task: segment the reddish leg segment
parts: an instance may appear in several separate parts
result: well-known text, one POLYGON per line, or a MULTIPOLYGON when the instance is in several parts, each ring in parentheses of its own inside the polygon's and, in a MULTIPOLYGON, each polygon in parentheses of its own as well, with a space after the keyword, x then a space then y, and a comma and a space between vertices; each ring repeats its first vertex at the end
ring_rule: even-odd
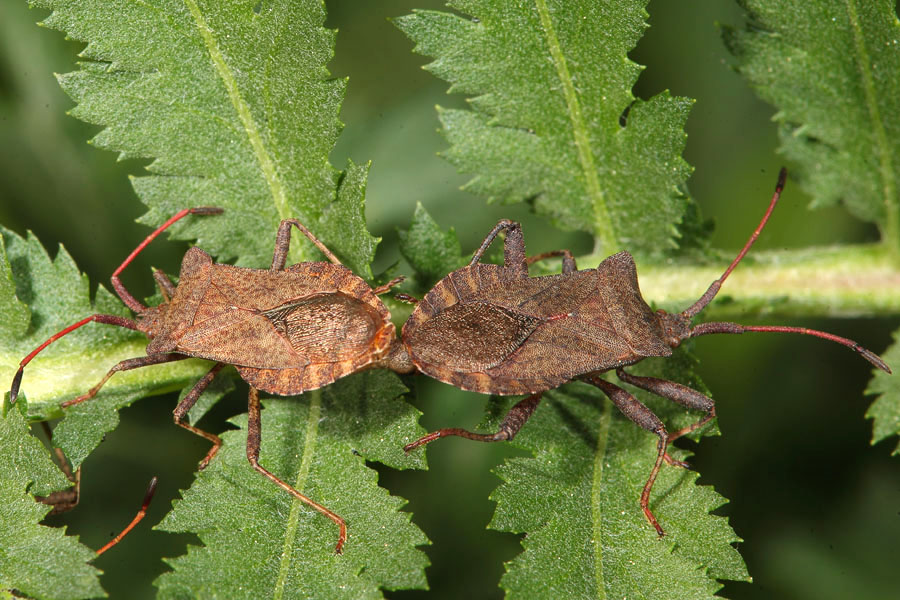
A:
POLYGON ((19 368, 14 376, 10 390, 10 403, 14 404, 17 398, 23 374, 24 367, 40 352, 51 343, 86 324, 92 322, 115 325, 135 330, 139 330, 138 324, 133 320, 114 315, 94 314, 72 325, 53 335, 34 350, 21 361, 19 368))
POLYGON ((190 358, 189 356, 174 354, 159 354, 123 360, 108 371, 106 375, 93 387, 86 393, 71 400, 64 402, 60 405, 63 409, 85 401, 92 399, 109 379, 113 375, 118 372, 125 371, 152 365, 183 360, 190 358))
POLYGON ((120 542, 145 516, 150 503, 155 495, 158 479, 155 475, 151 480, 148 487, 143 500, 142 505, 139 511, 129 524, 112 540, 95 552, 99 556, 120 542))
POLYGON ((303 233, 333 264, 338 265, 342 264, 338 258, 300 222, 295 219, 286 219, 281 222, 278 230, 276 234, 275 249, 273 254, 273 258, 270 270, 275 271, 284 270, 290 243, 291 231, 291 226, 295 227, 303 233))
POLYGON ((642 491, 640 498, 640 505, 647 519, 656 530, 659 536, 664 536, 665 532, 648 506, 651 491, 666 453, 669 437, 664 425, 654 413, 625 390, 615 385, 597 377, 586 377, 585 380, 600 388, 623 414, 642 428, 653 433, 658 436, 657 457, 642 491))
POLYGON ((324 506, 307 497, 260 465, 259 461, 261 434, 261 425, 259 391, 251 386, 248 399, 248 433, 246 450, 248 459, 255 470, 298 499, 332 520, 339 528, 338 540, 334 552, 340 555, 347 536, 346 523, 341 517, 324 506))
POLYGON ((119 275, 130 262, 152 241, 162 232, 173 224, 188 215, 193 214, 203 215, 218 214, 222 213, 223 209, 216 207, 196 207, 184 209, 175 214, 147 237, 123 262, 113 273, 111 277, 111 283, 117 294, 123 302, 133 311, 137 313, 142 313, 147 308, 129 293, 119 279, 119 275))

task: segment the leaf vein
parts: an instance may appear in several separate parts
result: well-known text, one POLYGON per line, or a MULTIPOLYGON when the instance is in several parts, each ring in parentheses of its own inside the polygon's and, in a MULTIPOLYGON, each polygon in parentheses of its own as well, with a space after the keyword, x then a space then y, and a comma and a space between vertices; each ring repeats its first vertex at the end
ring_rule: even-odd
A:
POLYGON ((229 98, 244 128, 245 133, 256 157, 280 218, 284 219, 290 216, 284 187, 278 175, 277 169, 253 117, 249 105, 242 95, 233 72, 227 63, 216 38, 204 18, 195 0, 186 0, 187 5, 197 25, 198 30, 205 45, 215 68, 225 88, 229 98))
POLYGON ((588 129, 582 114, 580 101, 569 71, 568 64, 555 30, 546 0, 536 0, 536 6, 547 45, 556 71, 561 83, 564 97, 572 126, 574 141, 585 180, 588 193, 592 200, 594 216, 594 235, 606 245, 615 245, 617 240, 606 204, 605 197, 597 172, 588 129))
POLYGON ((895 254, 900 253, 897 242, 900 237, 900 216, 896 199, 897 192, 893 169, 892 152, 877 101, 878 94, 872 77, 869 54, 865 44, 865 33, 862 29, 854 0, 844 0, 854 39, 856 63, 862 79, 866 105, 873 126, 880 166, 884 204, 886 209, 886 230, 884 239, 891 240, 891 248, 895 254))

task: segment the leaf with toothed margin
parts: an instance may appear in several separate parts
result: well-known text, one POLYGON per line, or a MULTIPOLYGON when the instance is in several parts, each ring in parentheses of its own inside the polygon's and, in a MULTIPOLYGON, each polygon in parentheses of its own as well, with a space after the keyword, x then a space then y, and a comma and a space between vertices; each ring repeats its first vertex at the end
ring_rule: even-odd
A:
POLYGON ((773 118, 778 122, 781 151, 793 162, 792 175, 811 196, 815 207, 842 203, 855 217, 876 223, 896 256, 900 245, 900 77, 900 26, 895 3, 888 0, 744 0, 741 4, 749 16, 746 30, 724 29, 725 43, 737 58, 737 68, 762 98, 778 109, 773 118))
MULTIPOLYGON (((866 414, 867 418, 873 419, 873 431, 872 444, 876 443, 887 438, 900 435, 900 378, 880 370, 875 370, 874 375, 866 390, 866 394, 874 394, 879 396, 869 408, 866 414)), ((895 332, 893 337, 894 342, 884 353, 882 357, 889 365, 900 365, 900 332, 895 332)), ((893 451, 894 455, 900 454, 900 442, 893 451)))
MULTIPOLYGON (((596 387, 576 382, 556 391, 545 393, 541 405, 512 443, 534 454, 531 458, 512 458, 495 470, 504 482, 491 496, 498 504, 490 528, 527 534, 523 541, 524 552, 507 564, 501 584, 509 598, 589 598, 658 597, 659 590, 666 590, 673 598, 713 598, 723 579, 749 581, 745 564, 733 545, 740 541, 724 518, 709 514, 727 501, 707 486, 696 486, 697 473, 663 464, 652 492, 650 507, 668 535, 660 539, 639 508, 639 496, 656 457, 657 437, 624 418, 596 387)), ((660 417, 671 431, 697 420, 697 415, 642 391, 634 394, 660 417)), ((693 361, 683 350, 676 351, 675 364, 657 360, 644 362, 629 369, 633 374, 650 375, 689 382, 690 377, 672 377, 673 373, 693 361)), ((511 403, 504 399, 493 401, 492 418, 484 427, 492 431, 511 403)), ((687 453, 670 446, 670 454, 682 461, 687 453)))
MULTIPOLYGON (((325 11, 322 2, 310 0, 238 0, 230 3, 213 0, 162 0, 150 3, 121 0, 32 0, 31 5, 52 10, 44 24, 86 44, 78 70, 59 77, 60 83, 77 104, 70 114, 103 128, 92 141, 98 147, 119 152, 123 158, 151 158, 150 175, 133 178, 134 189, 150 210, 140 221, 156 226, 185 206, 212 205, 226 209, 221 217, 186 220, 172 227, 174 238, 198 240, 198 244, 221 260, 235 259, 242 266, 265 267, 271 262, 273 236, 281 219, 298 218, 353 270, 371 279, 370 265, 377 242, 366 230, 363 208, 367 167, 349 164, 343 173, 331 166, 328 159, 342 127, 337 117, 347 81, 330 78, 326 65, 332 58, 335 32, 324 28, 325 11)), ((291 246, 290 261, 321 260, 321 254, 307 240, 296 238, 291 246)))
POLYGON ((422 10, 395 20, 396 25, 416 43, 415 51, 435 59, 424 68, 451 83, 450 91, 470 96, 472 110, 438 109, 443 132, 452 147, 444 154, 460 171, 474 176, 465 188, 489 200, 507 203, 527 201, 561 228, 586 231, 597 237, 598 251, 608 254, 625 247, 633 252, 657 254, 676 247, 676 225, 683 217, 688 201, 679 189, 691 171, 681 156, 686 137, 683 128, 692 101, 662 93, 644 102, 631 94, 641 68, 627 57, 646 27, 646 0, 628 0, 599 3, 594 0, 539 0, 527 3, 499 2, 495 0, 453 0, 447 5, 465 15, 422 10))
POLYGON ((48 527, 38 523, 52 510, 50 506, 36 502, 33 494, 44 495, 72 486, 52 461, 45 447, 31 435, 25 418, 21 411, 25 403, 22 399, 22 404, 0 415, 0 495, 0 586, 0 598, 4 591, 17 590, 19 595, 8 597, 26 597, 38 600, 94 598, 105 595, 99 583, 100 570, 88 564, 95 556, 95 552, 79 543, 77 538, 65 535, 64 529, 48 527))
POLYGON ((328 387, 293 398, 263 400, 260 464, 346 520, 349 534, 341 556, 333 553, 339 528, 332 521, 292 496, 252 469, 246 458, 246 415, 231 420, 241 429, 224 432, 221 450, 157 529, 173 532, 196 532, 205 546, 189 546, 187 554, 167 561, 174 570, 158 578, 159 598, 195 597, 214 588, 221 596, 235 599, 304 597, 357 599, 381 597, 380 590, 425 587, 423 570, 428 558, 414 547, 428 543, 421 531, 410 523, 409 514, 398 511, 404 502, 377 485, 377 474, 364 464, 372 459, 397 468, 423 467, 421 457, 403 455, 402 445, 424 433, 417 425, 418 411, 397 400, 406 390, 395 375, 384 371, 369 371, 345 378, 328 387))

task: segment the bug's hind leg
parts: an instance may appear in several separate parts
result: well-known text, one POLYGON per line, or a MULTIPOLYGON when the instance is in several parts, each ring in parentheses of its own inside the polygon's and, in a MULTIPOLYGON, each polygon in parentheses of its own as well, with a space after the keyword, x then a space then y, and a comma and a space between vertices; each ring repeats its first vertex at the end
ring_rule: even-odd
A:
POLYGON ((429 434, 403 447, 407 452, 442 437, 457 436, 472 440, 485 442, 506 441, 513 439, 520 429, 531 416, 538 405, 542 394, 538 393, 527 397, 516 404, 509 410, 497 432, 489 434, 474 433, 460 428, 444 428, 429 434))
POLYGON ((259 393, 257 389, 251 386, 248 398, 248 431, 246 451, 248 460, 256 471, 298 499, 330 519, 339 527, 338 541, 334 552, 340 555, 347 536, 347 530, 345 520, 332 511, 299 492, 293 487, 276 476, 259 464, 261 433, 261 423, 259 393))
POLYGON ((650 494, 665 456, 670 437, 664 425, 658 417, 648 408, 627 391, 598 377, 586 377, 585 380, 601 389, 624 415, 642 428, 658 436, 657 451, 657 457, 642 491, 640 498, 640 505, 646 518, 656 530, 659 536, 664 536, 665 532, 652 512, 649 507, 650 494))
MULTIPOLYGON (((691 388, 678 383, 657 378, 630 375, 620 368, 616 370, 617 377, 624 382, 659 396, 673 401, 691 410, 703 411, 707 414, 696 423, 669 434, 669 443, 702 427, 716 417, 714 400, 691 388)), ((687 468, 688 464, 671 458, 667 453, 664 459, 670 464, 687 468)))

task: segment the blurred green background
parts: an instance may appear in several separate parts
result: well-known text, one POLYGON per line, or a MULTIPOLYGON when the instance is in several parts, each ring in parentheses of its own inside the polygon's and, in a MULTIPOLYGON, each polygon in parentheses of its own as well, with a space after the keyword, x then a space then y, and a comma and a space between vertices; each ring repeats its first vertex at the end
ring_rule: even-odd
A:
MULTIPOLYGON (((870 447, 870 423, 862 418, 870 400, 863 397, 870 366, 836 345, 785 336, 704 337, 697 345, 701 373, 717 399, 722 437, 691 444, 702 483, 714 486, 732 502, 721 510, 744 541, 740 547, 756 583, 729 583, 721 594, 732 599, 897 598, 900 555, 900 468, 889 456, 893 441, 870 447)), ((411 43, 386 20, 418 8, 442 8, 440 1, 328 2, 328 26, 339 29, 332 74, 351 78, 342 117, 346 127, 331 163, 342 168, 347 157, 372 163, 366 212, 370 229, 382 237, 376 271, 398 260, 396 227, 407 227, 416 201, 422 202, 443 227, 454 227, 468 253, 500 216, 522 220, 532 253, 567 246, 582 254, 592 247, 588 237, 555 232, 521 206, 490 206, 458 189, 467 180, 435 154, 445 148, 433 105, 465 107, 464 98, 445 95, 447 85, 420 69, 426 59, 411 53, 411 43)), ((0 222, 20 233, 33 230, 53 255, 61 242, 94 282, 102 282, 149 231, 133 222, 143 211, 126 176, 141 173, 143 162, 118 162, 114 154, 93 149, 84 142, 99 130, 64 115, 72 105, 51 74, 72 71, 81 44, 65 41, 60 33, 34 26, 46 14, 27 9, 23 0, 0 2, 0 222)), ((644 99, 664 89, 697 99, 689 121, 686 158, 696 171, 688 183, 704 214, 716 220, 715 247, 737 250, 757 221, 780 167, 772 108, 759 101, 731 66, 715 23, 742 25, 742 14, 731 0, 653 1, 649 5, 651 27, 631 58, 646 66, 634 93, 644 99)), ((145 399, 122 413, 122 424, 85 463, 81 505, 74 512, 47 522, 66 525, 90 547, 99 547, 134 514, 150 476, 160 475, 160 489, 147 521, 95 565, 107 572, 102 581, 112 598, 153 598, 152 579, 166 568, 162 562, 145 560, 148 547, 160 556, 178 556, 194 538, 152 531, 180 489, 188 486, 207 443, 171 424, 175 395, 145 399)), ((408 499, 414 520, 431 539, 430 592, 388 592, 391 598, 499 598, 503 563, 521 551, 516 536, 485 530, 494 506, 486 497, 499 482, 489 469, 515 451, 505 446, 448 440, 429 448, 429 472, 399 472, 380 467, 383 486, 408 499)), ((852 219, 839 208, 807 212, 808 200, 791 182, 759 249, 875 240, 875 229, 852 219)), ((455 425, 472 427, 479 421, 485 398, 419 378, 418 402, 426 429, 455 425)), ((150 246, 124 275, 126 285, 140 296, 152 293, 151 265, 176 273, 186 245, 166 241, 150 246)), ((851 337, 876 351, 883 351, 899 319, 804 321, 805 325, 851 337)), ((226 417, 245 410, 242 385, 204 420, 207 430, 222 430, 226 417)))

